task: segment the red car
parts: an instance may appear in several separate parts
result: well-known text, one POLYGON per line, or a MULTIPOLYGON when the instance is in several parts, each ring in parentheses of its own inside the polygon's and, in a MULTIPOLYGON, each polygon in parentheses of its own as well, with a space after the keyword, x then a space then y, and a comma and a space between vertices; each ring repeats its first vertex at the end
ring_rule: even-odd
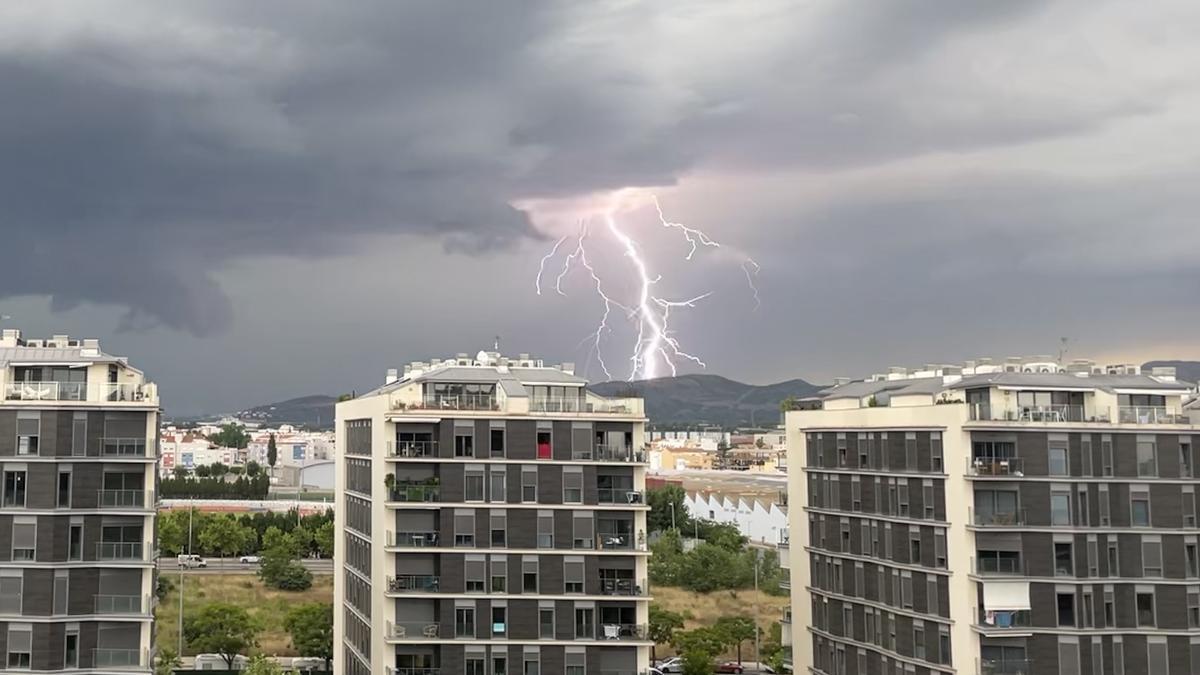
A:
POLYGON ((724 662, 716 665, 715 670, 716 673, 730 673, 739 674, 743 673, 743 667, 740 663, 729 661, 731 662, 724 662))

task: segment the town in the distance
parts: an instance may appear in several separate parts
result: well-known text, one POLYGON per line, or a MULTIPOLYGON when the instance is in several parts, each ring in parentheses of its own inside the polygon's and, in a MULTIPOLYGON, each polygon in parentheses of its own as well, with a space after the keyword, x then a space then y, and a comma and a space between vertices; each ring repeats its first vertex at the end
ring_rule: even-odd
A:
POLYGON ((409 675, 658 675, 665 673, 985 674, 1182 672, 1200 661, 1200 548, 1196 498, 1200 413, 1195 363, 1106 365, 1049 355, 891 368, 822 386, 794 379, 764 397, 714 398, 708 375, 652 381, 590 384, 571 364, 488 351, 398 364, 359 392, 313 402, 305 419, 287 420, 283 404, 210 420, 167 419, 164 392, 137 365, 137 354, 115 355, 94 340, 58 335, 38 339, 5 328, 0 341, 0 444, 4 476, 0 520, 0 602, 8 670, 100 673, 226 671, 409 675))

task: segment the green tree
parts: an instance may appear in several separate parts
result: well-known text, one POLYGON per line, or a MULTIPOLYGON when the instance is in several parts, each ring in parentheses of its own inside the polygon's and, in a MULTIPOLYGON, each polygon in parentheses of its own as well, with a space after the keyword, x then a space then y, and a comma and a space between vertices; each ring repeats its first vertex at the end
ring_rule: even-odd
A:
POLYGON ((159 647, 154 669, 155 675, 173 675, 175 670, 181 667, 182 661, 172 648, 167 646, 159 647))
POLYGON ((672 644, 684 659, 684 675, 710 675, 713 671, 713 661, 716 655, 722 652, 727 645, 727 637, 720 631, 711 626, 704 626, 690 631, 676 632, 672 644))
POLYGON ((211 467, 206 465, 199 465, 194 468, 194 473, 197 478, 206 478, 211 476, 211 467))
POLYGON ((188 647, 198 653, 218 653, 226 663, 228 669, 232 670, 235 657, 252 647, 257 646, 258 625, 253 618, 245 609, 231 603, 215 602, 204 606, 185 619, 183 631, 188 647))
POLYGON ((250 441, 250 437, 243 426, 237 424, 231 423, 222 426, 220 431, 208 437, 209 441, 221 447, 239 449, 243 449, 247 447, 250 441))
POLYGON ((738 663, 742 663, 742 643, 755 638, 758 630, 754 620, 747 616, 741 615, 737 616, 723 616, 716 621, 714 628, 722 633, 728 643, 736 646, 738 663))
POLYGON ((278 457, 275 435, 271 434, 269 437, 267 452, 267 462, 270 467, 273 475, 273 470, 276 465, 278 457))
POLYGON ((647 492, 647 502, 650 507, 650 512, 647 518, 647 527, 650 532, 662 532, 672 528, 672 513, 674 513, 675 528, 687 531, 691 528, 691 520, 685 506, 685 500, 686 494, 681 485, 673 485, 652 489, 647 492))
POLYGON ((653 640, 651 660, 655 660, 654 648, 660 644, 671 644, 674 638, 675 633, 684 627, 684 618, 681 614, 664 609, 656 603, 651 603, 649 610, 649 623, 648 627, 649 637, 653 640))
POLYGON ((262 559, 258 574, 265 584, 283 590, 305 590, 312 585, 312 575, 304 566, 295 560, 299 552, 294 537, 283 532, 277 527, 271 525, 264 534, 263 539, 262 559))
POLYGON ((213 462, 210 466, 210 475, 215 478, 222 478, 229 470, 227 466, 219 462, 213 462))
POLYGON ((327 521, 315 531, 314 539, 319 555, 324 558, 332 558, 334 551, 334 526, 332 521, 327 521))
POLYGON ((291 636, 293 647, 302 655, 325 659, 326 671, 330 671, 333 654, 333 611, 332 604, 320 603, 306 603, 293 608, 285 617, 284 626, 291 636))
POLYGON ((700 539, 730 551, 738 552, 743 550, 748 542, 747 538, 741 534, 736 525, 729 523, 723 523, 707 520, 703 520, 698 523, 696 531, 700 539))
POLYGON ((165 554, 173 556, 185 552, 187 541, 187 512, 172 510, 160 515, 157 520, 159 547, 165 554))
POLYGON ((302 525, 295 528, 291 534, 297 555, 301 557, 308 557, 314 546, 314 534, 302 525))
POLYGON ((199 534, 199 541, 205 549, 222 557, 229 557, 237 554, 246 549, 253 539, 253 532, 248 528, 242 525, 233 517, 227 514, 210 517, 199 534))
POLYGON ((713 656, 705 651, 691 651, 683 654, 683 675, 712 675, 714 671, 713 656))
POLYGON ((257 462, 253 460, 247 461, 245 472, 247 476, 253 477, 259 475, 261 472, 261 465, 257 462))
POLYGON ((780 404, 780 412, 785 413, 791 411, 798 410, 800 406, 799 400, 795 397, 790 395, 783 399, 780 404))
POLYGON ((281 665, 275 660, 264 655, 258 654, 251 658, 246 669, 242 671, 243 675, 284 675, 285 671, 281 665))

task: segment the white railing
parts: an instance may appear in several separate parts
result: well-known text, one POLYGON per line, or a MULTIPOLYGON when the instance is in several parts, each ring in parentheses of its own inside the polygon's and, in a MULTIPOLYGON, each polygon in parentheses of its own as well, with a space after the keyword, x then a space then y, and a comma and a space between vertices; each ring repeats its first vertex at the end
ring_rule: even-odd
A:
POLYGON ((1118 411, 1118 418, 1121 423, 1132 424, 1190 424, 1189 416, 1174 412, 1164 406, 1119 406, 1118 411))
POLYGON ((141 402, 153 400, 153 393, 149 386, 144 384, 112 383, 90 384, 78 382, 67 382, 47 381, 33 382, 6 382, 4 389, 4 399, 10 401, 78 401, 101 402, 141 402))

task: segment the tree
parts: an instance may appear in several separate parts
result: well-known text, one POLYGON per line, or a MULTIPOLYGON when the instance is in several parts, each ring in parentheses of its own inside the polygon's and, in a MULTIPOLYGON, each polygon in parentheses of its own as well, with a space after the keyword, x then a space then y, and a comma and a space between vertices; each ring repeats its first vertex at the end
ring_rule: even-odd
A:
POLYGON ((258 654, 251 658, 246 669, 242 671, 243 675, 284 675, 285 671, 282 667, 276 660, 269 658, 262 654, 258 654))
POLYGON ((267 456, 267 461, 273 475, 273 470, 276 465, 278 457, 275 435, 271 434, 268 441, 267 456))
POLYGON ((210 466, 209 472, 212 477, 217 478, 222 478, 229 470, 227 466, 219 462, 213 462, 210 466))
POLYGON ((181 667, 182 661, 171 647, 164 646, 159 648, 156 662, 154 668, 155 675, 173 675, 175 670, 181 667))
POLYGON ((244 449, 249 445, 250 437, 243 426, 231 423, 222 426, 221 430, 207 439, 220 447, 239 449, 244 449))
POLYGON ((800 406, 799 400, 795 397, 790 395, 783 399, 780 404, 780 410, 782 414, 790 411, 798 410, 800 406))
POLYGON ((206 478, 211 476, 211 470, 210 466, 204 465, 197 465, 194 470, 196 477, 201 478, 206 478))
POLYGON ((681 485, 669 485, 649 490, 647 494, 647 502, 651 509, 647 519, 647 527, 650 532, 661 532, 671 529, 673 521, 677 529, 689 530, 691 526, 691 520, 685 506, 686 493, 681 485))
POLYGON ((187 525, 184 521, 188 514, 183 511, 169 511, 159 516, 157 520, 159 548, 168 555, 176 555, 185 552, 187 533, 187 525))
POLYGON ((319 555, 325 558, 332 558, 334 551, 334 526, 332 521, 327 521, 317 529, 314 538, 319 555))
POLYGON ((312 585, 312 575, 304 566, 295 560, 298 550, 295 539, 290 535, 283 532, 273 525, 267 529, 263 537, 262 559, 258 573, 263 582, 270 586, 283 590, 305 590, 312 585))
POLYGON ((301 557, 309 557, 314 545, 314 535, 302 525, 295 528, 291 534, 297 555, 301 557))
POLYGON ((320 603, 306 603, 293 608, 284 619, 284 627, 290 633, 293 647, 302 655, 323 658, 325 662, 327 672, 331 670, 330 664, 333 657, 333 611, 332 604, 320 603))
POLYGON ((711 654, 703 651, 692 651, 683 654, 683 675, 710 675, 714 674, 713 658, 711 654))
POLYGON ((219 654, 226 663, 228 669, 232 671, 235 657, 250 648, 257 646, 258 625, 246 610, 233 604, 214 601, 185 619, 183 631, 188 646, 195 652, 219 654))
POLYGON ((676 633, 672 644, 683 657, 684 661, 683 675, 710 675, 713 671, 713 660, 727 645, 726 636, 721 632, 710 626, 705 626, 688 631, 676 633))
POLYGON ((259 475, 261 472, 261 465, 257 462, 253 460, 247 461, 245 472, 247 476, 253 477, 259 475))
POLYGON ((222 557, 229 557, 239 553, 246 548, 253 538, 253 532, 242 525, 234 518, 227 514, 210 517, 200 533, 199 538, 200 543, 206 550, 218 554, 222 557))
POLYGON ((663 609, 657 603, 651 603, 649 610, 649 624, 648 628, 649 636, 653 642, 651 660, 655 660, 654 650, 657 644, 672 644, 676 632, 682 629, 684 624, 684 617, 678 613, 663 609))
POLYGON ((738 616, 723 616, 716 621, 714 628, 722 633, 728 643, 736 646, 738 664, 742 662, 741 646, 744 641, 754 639, 758 630, 754 620, 747 616, 740 615, 738 616))

